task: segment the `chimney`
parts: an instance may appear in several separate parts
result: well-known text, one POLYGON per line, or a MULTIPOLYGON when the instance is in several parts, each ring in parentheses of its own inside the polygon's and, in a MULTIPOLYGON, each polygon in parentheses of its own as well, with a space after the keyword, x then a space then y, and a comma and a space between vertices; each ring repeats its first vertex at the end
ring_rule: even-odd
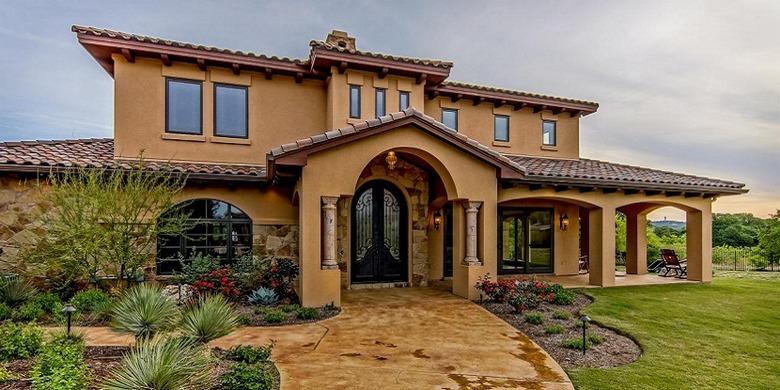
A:
POLYGON ((332 30, 328 35, 326 39, 326 43, 330 45, 346 49, 352 51, 356 50, 356 38, 349 36, 348 32, 337 30, 332 30))

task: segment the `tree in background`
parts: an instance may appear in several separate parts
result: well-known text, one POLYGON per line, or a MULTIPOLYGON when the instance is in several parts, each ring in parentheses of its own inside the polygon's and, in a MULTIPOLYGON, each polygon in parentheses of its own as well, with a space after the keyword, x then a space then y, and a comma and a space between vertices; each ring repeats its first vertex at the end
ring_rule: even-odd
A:
POLYGON ((713 214, 712 228, 713 242, 713 246, 748 247, 758 246, 759 234, 764 228, 767 221, 756 217, 748 213, 741 213, 739 214, 713 214))
POLYGON ((780 263, 780 210, 776 210, 778 211, 769 219, 765 223, 765 228, 759 233, 759 247, 761 251, 766 257, 770 264, 780 263))

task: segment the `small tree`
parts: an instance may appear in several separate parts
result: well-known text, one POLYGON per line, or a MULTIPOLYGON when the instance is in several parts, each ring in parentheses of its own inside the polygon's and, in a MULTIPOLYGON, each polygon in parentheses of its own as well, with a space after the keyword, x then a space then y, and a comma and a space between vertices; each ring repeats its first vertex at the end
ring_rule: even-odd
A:
POLYGON ((776 214, 771 217, 767 222, 763 230, 759 234, 759 247, 762 253, 767 259, 769 264, 780 262, 780 210, 777 210, 776 214))

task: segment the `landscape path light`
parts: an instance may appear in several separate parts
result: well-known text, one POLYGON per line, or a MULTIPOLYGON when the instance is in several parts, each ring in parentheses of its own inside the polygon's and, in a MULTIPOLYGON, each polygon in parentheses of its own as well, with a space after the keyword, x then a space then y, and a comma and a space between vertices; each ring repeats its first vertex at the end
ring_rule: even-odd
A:
POLYGON ((586 352, 587 340, 587 329, 588 323, 592 320, 586 315, 582 315, 579 319, 582 323, 582 352, 584 356, 586 352))
POLYGON ((64 308, 60 311, 67 314, 67 337, 70 338, 71 334, 71 323, 72 313, 76 311, 75 307, 71 304, 69 303, 64 306, 64 308))

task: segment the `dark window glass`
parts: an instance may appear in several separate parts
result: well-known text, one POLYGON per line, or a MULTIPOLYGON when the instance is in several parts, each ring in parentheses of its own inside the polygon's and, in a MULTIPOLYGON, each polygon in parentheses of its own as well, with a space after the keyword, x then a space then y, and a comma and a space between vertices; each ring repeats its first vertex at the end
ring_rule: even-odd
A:
POLYGON ((214 99, 215 99, 214 128, 215 135, 229 137, 238 137, 245 138, 248 136, 247 125, 247 87, 215 84, 214 99))
POLYGON ((166 78, 166 132, 194 134, 202 134, 202 128, 201 124, 202 115, 202 108, 201 110, 202 99, 201 90, 202 86, 199 81, 182 80, 166 78))
POLYGON ((349 110, 349 114, 350 118, 361 118, 361 90, 360 86, 356 85, 350 85, 350 89, 349 104, 350 102, 349 110))
POLYGON ((458 130, 458 111, 454 109, 442 109, 442 123, 446 126, 456 131, 458 130))
POLYGON ((211 199, 200 199, 185 202, 174 208, 169 213, 183 214, 187 216, 187 231, 180 235, 159 235, 157 241, 158 252, 157 259, 157 274, 169 274, 181 269, 182 262, 189 262, 197 256, 209 256, 220 261, 224 265, 233 263, 237 258, 251 253, 252 239, 252 221, 243 211, 228 203, 211 199))
POLYGON ((543 145, 554 146, 556 145, 556 121, 543 121, 543 145))
POLYGON ((399 111, 402 111, 410 107, 410 99, 409 92, 403 92, 403 91, 399 93, 399 111))
POLYGON ((546 273, 553 272, 553 209, 503 209, 501 213, 499 251, 502 255, 499 273, 546 273))
POLYGON ((504 115, 494 115, 494 139, 497 141, 509 141, 509 117, 504 115))
POLYGON ((386 90, 377 88, 375 91, 375 112, 377 117, 386 115, 386 90))

